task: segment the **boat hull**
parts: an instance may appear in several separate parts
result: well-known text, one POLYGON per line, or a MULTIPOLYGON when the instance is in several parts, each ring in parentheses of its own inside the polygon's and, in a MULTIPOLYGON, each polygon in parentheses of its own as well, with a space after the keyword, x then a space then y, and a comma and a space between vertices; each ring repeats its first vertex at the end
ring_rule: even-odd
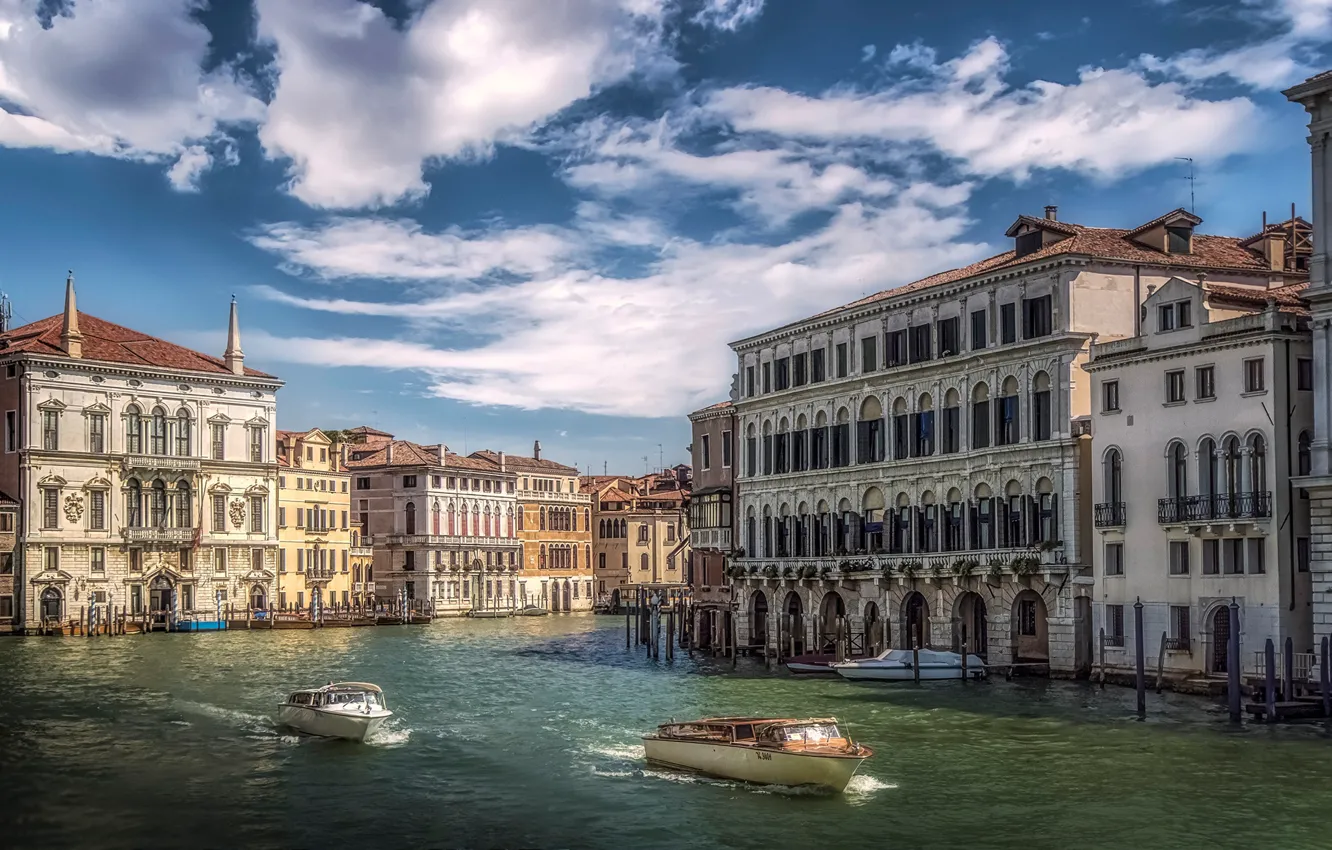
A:
POLYGON ((716 777, 766 785, 798 786, 818 786, 842 793, 869 753, 868 749, 863 756, 831 756, 698 741, 677 740, 646 735, 643 740, 647 762, 662 766, 705 774, 716 777))
POLYGON ((392 711, 382 710, 370 713, 327 711, 284 703, 279 710, 279 722, 283 725, 309 735, 362 742, 371 735, 392 715, 392 711))
MULTIPOLYGON (((912 681, 916 678, 911 668, 898 666, 872 666, 850 663, 833 666, 833 671, 842 677, 851 680, 878 681, 912 681)), ((919 680, 936 680, 961 679, 963 671, 960 667, 933 667, 921 666, 919 680)), ((978 678, 983 674, 982 670, 971 669, 967 671, 969 678, 978 678)))

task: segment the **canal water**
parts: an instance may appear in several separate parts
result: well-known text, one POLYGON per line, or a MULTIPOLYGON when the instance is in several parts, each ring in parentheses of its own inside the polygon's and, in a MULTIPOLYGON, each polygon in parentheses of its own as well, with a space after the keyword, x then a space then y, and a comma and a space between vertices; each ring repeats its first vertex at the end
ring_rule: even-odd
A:
POLYGON ((677 658, 674 666, 625 651, 622 620, 565 615, 507 621, 446 621, 429 626, 74 639, 1 640, 0 845, 7 847, 225 847, 269 848, 394 847, 685 848, 1156 847, 1327 848, 1332 797, 1332 741, 1321 726, 1231 729, 1221 708, 1195 698, 1151 695, 1149 722, 1133 720, 1133 692, 1046 681, 872 685, 767 674, 759 666, 677 658), (638 736, 661 721, 721 714, 835 715, 877 753, 843 796, 757 788, 645 768, 638 736), (297 737, 274 726, 275 707, 289 689, 331 680, 368 680, 383 685, 397 716, 376 740, 364 746, 297 737))

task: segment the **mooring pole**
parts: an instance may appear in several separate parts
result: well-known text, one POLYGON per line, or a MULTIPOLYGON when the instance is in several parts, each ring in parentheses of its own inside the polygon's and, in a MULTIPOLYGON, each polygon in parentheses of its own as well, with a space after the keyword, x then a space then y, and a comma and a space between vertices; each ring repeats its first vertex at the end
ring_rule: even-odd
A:
POLYGON ((625 632, 626 650, 629 650, 631 645, 631 620, 629 608, 626 604, 625 609, 625 632))
POLYGON ((1329 636, 1323 636, 1321 642, 1320 677, 1320 690, 1323 708, 1324 717, 1332 717, 1332 672, 1329 665, 1329 636))
POLYGON ((968 645, 965 624, 961 628, 961 664, 962 678, 964 685, 968 680, 968 645))
POLYGON ((1155 687, 1155 691, 1158 695, 1161 694, 1163 686, 1164 668, 1166 649, 1167 633, 1163 631, 1161 641, 1158 658, 1158 668, 1155 687))
POLYGON ((1231 722, 1242 722, 1239 623, 1239 611, 1238 606, 1233 597, 1229 609, 1229 634, 1227 654, 1228 694, 1229 710, 1231 722))
POLYGON ((1105 654, 1106 640, 1104 626, 1099 631, 1099 684, 1102 690, 1104 689, 1106 677, 1106 668, 1105 654))
POLYGON ((913 635, 912 642, 912 654, 913 662, 912 666, 913 672, 913 682, 918 685, 920 680, 919 663, 919 642, 913 635))
POLYGON ((1287 701, 1295 700, 1294 687, 1293 640, 1289 635, 1285 640, 1283 661, 1284 675, 1283 698, 1287 701))
POLYGON ((1276 721, 1276 681, 1275 658, 1275 646, 1272 638, 1267 638, 1265 644, 1265 679, 1267 722, 1272 723, 1276 721))
POLYGON ((1135 662, 1137 701, 1137 714, 1140 721, 1146 718, 1145 661, 1144 628, 1143 623, 1143 605, 1139 597, 1134 606, 1135 650, 1135 662))

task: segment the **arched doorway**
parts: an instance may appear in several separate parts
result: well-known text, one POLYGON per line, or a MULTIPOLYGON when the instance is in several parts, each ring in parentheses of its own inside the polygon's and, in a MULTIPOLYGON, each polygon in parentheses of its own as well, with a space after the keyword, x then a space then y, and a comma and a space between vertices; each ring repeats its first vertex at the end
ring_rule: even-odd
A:
POLYGON ((543 594, 549 590, 549 610, 553 612, 560 612, 561 595, 558 582, 547 585, 543 585, 543 594))
POLYGON ((60 620, 63 615, 63 596, 60 590, 54 587, 48 587, 41 593, 40 602, 41 619, 49 619, 60 620))
POLYGON ((263 587, 259 585, 255 585, 251 591, 250 597, 251 609, 257 611, 262 611, 267 609, 266 593, 263 587))
POLYGON ((871 602, 866 605, 864 619, 864 629, 863 642, 865 654, 873 656, 884 651, 888 646, 888 636, 885 627, 887 623, 881 616, 877 603, 871 602))
POLYGON ((612 591, 610 601, 610 610, 617 613, 620 611, 620 592, 618 588, 612 591))
POLYGON ((567 579, 563 584, 563 610, 567 612, 571 610, 571 584, 567 579))
POLYGON ((750 607, 750 643, 754 645, 767 646, 767 630, 768 604, 765 594, 761 591, 756 591, 751 598, 750 607))
POLYGON ((954 651, 961 652, 964 638, 969 652, 984 658, 987 654, 988 643, 987 612, 983 598, 976 592, 969 591, 959 595, 955 605, 953 647, 954 651))
POLYGON ((929 643, 928 639, 930 632, 928 603, 923 595, 917 591, 912 591, 903 602, 903 620, 904 626, 903 639, 906 644, 902 647, 909 650, 913 647, 926 648, 929 643))
POLYGON ((1211 673, 1228 674, 1228 647, 1230 640, 1230 611, 1227 605, 1219 605, 1212 616, 1212 656, 1209 669, 1211 673))
POLYGON ((149 609, 154 622, 165 623, 169 618, 172 610, 173 594, 173 583, 166 575, 159 575, 149 584, 149 609))
POLYGON ((1013 630, 1013 653, 1015 662, 1048 663, 1049 657, 1047 611, 1045 602, 1041 595, 1030 589, 1024 589, 1014 599, 1012 614, 1013 630))
POLYGON ((805 653, 805 626, 803 616, 803 604, 798 593, 792 591, 787 596, 784 613, 782 635, 784 645, 783 649, 786 654, 799 655, 805 653))
POLYGON ((839 628, 843 623, 846 611, 845 604, 840 595, 835 591, 829 591, 823 598, 820 608, 820 614, 816 639, 816 650, 824 652, 834 652, 835 644, 840 635, 839 628))

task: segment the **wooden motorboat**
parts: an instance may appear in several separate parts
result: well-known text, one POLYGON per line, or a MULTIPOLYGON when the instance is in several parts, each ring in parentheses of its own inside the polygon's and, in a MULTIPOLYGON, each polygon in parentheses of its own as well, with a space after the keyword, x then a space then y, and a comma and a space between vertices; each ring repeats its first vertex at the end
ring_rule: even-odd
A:
POLYGON ((513 615, 512 609, 475 609, 468 612, 466 616, 470 618, 483 619, 491 619, 506 618, 513 615))
POLYGON ((331 683, 323 687, 299 690, 292 693, 279 709, 279 723, 304 733, 321 737, 339 738, 362 742, 394 713, 386 708, 382 689, 373 684, 350 682, 346 683, 331 683))
MULTIPOLYGON (((851 680, 908 681, 918 678, 923 680, 961 679, 964 675, 961 653, 921 649, 915 652, 905 649, 890 649, 872 658, 849 661, 833 664, 832 668, 838 675, 851 680)), ((972 678, 982 677, 985 673, 984 662, 978 656, 969 654, 966 660, 965 675, 972 678)))
POLYGON ((727 779, 769 785, 826 787, 836 792, 843 791, 862 763, 874 753, 870 748, 853 742, 839 730, 835 719, 797 719, 732 717, 663 724, 653 733, 643 736, 646 760, 650 763, 727 779))
MULTIPOLYGON (((806 653, 786 659, 784 665, 791 673, 804 675, 819 674, 834 675, 832 665, 838 661, 835 653, 806 653)), ((853 656, 850 660, 857 660, 864 656, 853 656)))
POLYGON ((529 605, 516 611, 516 616, 545 616, 549 615, 549 611, 539 606, 533 605, 529 605))

